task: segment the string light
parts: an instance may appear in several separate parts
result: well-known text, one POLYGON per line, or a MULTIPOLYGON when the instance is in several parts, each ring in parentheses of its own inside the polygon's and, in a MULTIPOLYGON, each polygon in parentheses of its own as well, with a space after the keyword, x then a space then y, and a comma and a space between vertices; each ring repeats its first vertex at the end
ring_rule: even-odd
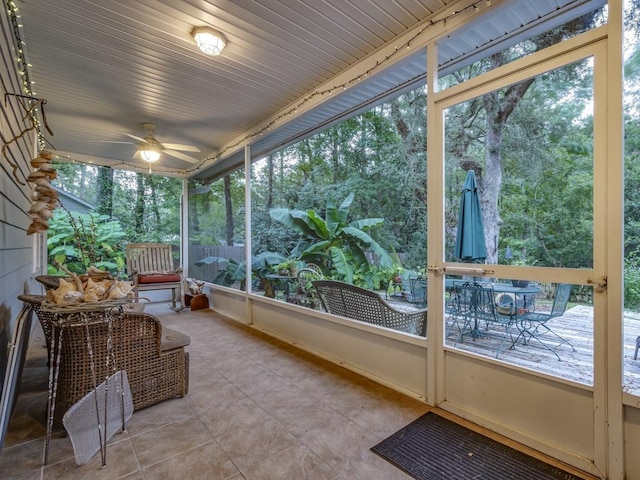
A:
MULTIPOLYGON (((317 89, 311 94, 305 97, 298 103, 297 109, 309 102, 318 95, 322 96, 326 94, 330 96, 337 90, 345 91, 350 84, 353 84, 377 70, 384 65, 405 48, 410 49, 413 42, 428 28, 432 27, 440 23, 445 24, 447 19, 471 9, 475 11, 479 11, 478 5, 485 3, 490 6, 490 0, 481 0, 465 7, 437 20, 430 19, 428 26, 423 27, 401 46, 396 46, 392 52, 381 59, 377 60, 374 66, 355 77, 339 85, 333 85, 329 88, 322 90, 317 89)), ((191 168, 183 171, 187 174, 200 169, 208 162, 213 162, 219 159, 226 153, 239 147, 249 140, 261 135, 277 122, 285 118, 293 112, 290 110, 279 115, 255 132, 247 134, 235 143, 226 147, 212 156, 206 158, 196 165, 191 168)), ((573 0, 573 3, 580 0, 573 0)))
MULTIPOLYGON (((36 83, 30 79, 30 68, 33 65, 27 61, 25 50, 22 46, 26 46, 26 42, 23 40, 22 29, 23 25, 19 20, 21 16, 18 8, 14 1, 11 0, 7 2, 7 8, 13 31, 16 44, 16 50, 18 55, 16 56, 17 72, 21 76, 22 90, 25 96, 30 97, 36 97, 32 87, 36 83)), ((42 133, 42 126, 37 115, 37 109, 32 109, 29 114, 30 119, 35 127, 37 134, 39 147, 41 150, 45 148, 45 140, 42 133)))
MULTIPOLYGON (((386 64, 405 48, 410 49, 412 45, 426 30, 439 24, 446 25, 447 20, 469 10, 479 11, 479 6, 489 7, 492 0, 478 0, 478 1, 436 20, 429 19, 427 25, 421 28, 408 40, 403 44, 394 48, 392 52, 380 59, 371 67, 357 76, 338 85, 334 85, 323 90, 317 89, 312 93, 302 98, 296 106, 290 110, 280 114, 257 130, 247 134, 233 144, 226 147, 212 156, 207 157, 189 169, 181 170, 155 170, 156 173, 170 173, 186 175, 200 169, 209 162, 214 162, 222 157, 228 152, 237 148, 256 137, 261 136, 277 123, 292 114, 318 96, 330 95, 337 90, 345 91, 350 85, 367 78, 370 74, 376 71, 386 64)), ((31 64, 27 62, 24 52, 19 46, 26 45, 22 38, 20 31, 21 26, 18 22, 19 15, 18 8, 13 0, 8 0, 7 5, 14 30, 19 56, 15 59, 19 66, 18 71, 23 79, 23 88, 26 95, 33 95, 31 88, 32 83, 29 77, 29 68, 31 64)), ((112 166, 123 166, 135 170, 146 170, 147 166, 143 167, 125 162, 121 162, 112 166)), ((51 144, 42 137, 39 120, 35 116, 34 121, 38 126, 38 137, 42 149, 46 143, 51 144)), ((68 157, 64 157, 75 163, 85 163, 68 157)), ((566 6, 576 3, 582 0, 571 0, 566 6)), ((410 83, 416 80, 420 75, 404 83, 410 83)))

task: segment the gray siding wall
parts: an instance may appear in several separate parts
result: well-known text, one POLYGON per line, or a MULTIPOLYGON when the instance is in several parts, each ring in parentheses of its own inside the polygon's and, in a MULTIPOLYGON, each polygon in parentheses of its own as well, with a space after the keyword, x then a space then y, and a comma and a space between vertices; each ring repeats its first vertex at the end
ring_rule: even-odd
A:
POLYGON ((32 283, 32 277, 34 272, 33 257, 34 237, 25 235, 30 222, 27 212, 31 205, 31 185, 25 180, 31 171, 30 160, 35 154, 35 133, 31 131, 24 135, 19 140, 10 142, 31 126, 31 121, 23 119, 25 113, 17 98, 6 93, 24 94, 22 78, 18 72, 13 27, 6 13, 0 17, 2 38, 0 36, 0 84, 2 88, 2 97, 0 103, 0 135, 3 145, 9 143, 0 156, 0 340, 0 385, 2 385, 6 369, 7 339, 11 339, 22 304, 16 296, 30 291, 35 294, 40 289, 32 283), (11 164, 17 165, 17 169, 12 168, 11 164))

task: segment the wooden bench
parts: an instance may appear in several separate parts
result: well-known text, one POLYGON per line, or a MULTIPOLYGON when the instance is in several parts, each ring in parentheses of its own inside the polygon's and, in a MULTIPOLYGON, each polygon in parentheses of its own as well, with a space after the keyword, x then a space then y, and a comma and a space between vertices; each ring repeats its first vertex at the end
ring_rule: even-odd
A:
POLYGON ((404 311, 395 308, 385 301, 380 295, 375 292, 349 284, 333 280, 317 280, 312 282, 318 294, 323 307, 329 313, 351 319, 421 336, 426 336, 427 309, 404 311))
POLYGON ((138 301, 140 291, 172 289, 172 307, 175 309, 177 300, 181 305, 181 309, 184 308, 182 297, 182 267, 175 268, 172 253, 171 245, 159 243, 140 243, 136 244, 127 244, 126 251, 127 271, 133 282, 135 300, 138 301))

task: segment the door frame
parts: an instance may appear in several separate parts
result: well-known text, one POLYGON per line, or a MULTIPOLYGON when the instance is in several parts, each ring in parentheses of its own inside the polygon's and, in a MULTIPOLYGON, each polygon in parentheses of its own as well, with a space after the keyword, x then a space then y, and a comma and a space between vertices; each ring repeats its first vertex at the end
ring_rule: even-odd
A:
MULTIPOLYGON (((621 361, 622 353, 621 330, 621 269, 613 268, 620 277, 613 283, 607 267, 608 263, 621 263, 621 251, 610 251, 612 241, 621 243, 622 216, 610 214, 612 207, 616 212, 623 203, 608 192, 622 193, 622 166, 612 172, 610 164, 623 162, 609 162, 612 146, 607 142, 611 138, 608 103, 617 101, 611 97, 607 60, 610 47, 608 43, 608 28, 604 26, 590 31, 445 90, 437 92, 437 44, 427 46, 427 89, 430 93, 427 98, 428 134, 427 218, 430 232, 441 233, 428 235, 428 294, 431 320, 428 324, 428 402, 518 439, 538 449, 542 446, 523 435, 516 435, 508 427, 497 425, 495 419, 487 418, 472 404, 450 403, 447 388, 452 379, 447 376, 461 373, 452 366, 458 364, 462 354, 444 346, 444 275, 447 269, 465 269, 470 265, 445 261, 444 248, 444 110, 451 106, 489 92, 587 58, 593 58, 594 132, 594 167, 593 214, 594 218, 593 269, 571 269, 496 265, 486 266, 488 276, 520 278, 594 286, 594 387, 584 389, 593 404, 593 411, 584 410, 583 422, 589 423, 593 438, 593 451, 559 452, 563 446, 546 448, 546 452, 599 476, 608 471, 608 457, 621 458, 622 447, 611 447, 610 436, 613 432, 617 439, 616 444, 622 444, 622 415, 609 410, 612 404, 621 409, 621 361), (615 303, 607 289, 615 288, 615 303)), ((465 362, 466 375, 474 376, 487 366, 480 366, 474 373, 474 363, 465 362)), ((537 388, 539 374, 531 372, 530 388, 537 388)), ((483 357, 477 357, 478 364, 495 363, 483 357)), ((526 383, 527 372, 514 368, 526 383)), ((547 378, 564 388, 562 379, 547 378)), ((529 413, 524 406, 521 416, 529 413)), ((510 370, 503 363, 499 369, 510 370)))

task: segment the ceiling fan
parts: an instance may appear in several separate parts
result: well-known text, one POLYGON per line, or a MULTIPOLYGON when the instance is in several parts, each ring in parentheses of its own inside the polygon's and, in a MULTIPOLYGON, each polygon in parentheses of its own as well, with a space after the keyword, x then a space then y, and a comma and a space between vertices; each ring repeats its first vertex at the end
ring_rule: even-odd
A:
POLYGON ((160 143, 153 134, 157 126, 152 123, 141 123, 146 132, 145 137, 140 137, 132 134, 126 133, 126 135, 138 141, 138 149, 133 158, 138 157, 150 163, 156 162, 160 158, 161 152, 189 163, 198 163, 200 160, 179 151, 194 152, 200 152, 200 149, 194 146, 181 144, 169 143, 160 143))

